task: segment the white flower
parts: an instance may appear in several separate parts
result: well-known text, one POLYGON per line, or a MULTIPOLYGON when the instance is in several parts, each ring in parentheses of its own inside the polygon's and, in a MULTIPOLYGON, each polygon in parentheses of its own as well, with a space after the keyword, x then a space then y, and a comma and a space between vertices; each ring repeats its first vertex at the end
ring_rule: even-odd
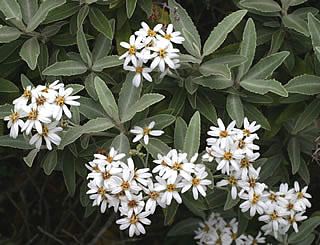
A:
MULTIPOLYGON (((165 160, 165 156, 163 156, 160 154, 157 155, 158 159, 154 160, 153 162, 157 164, 159 164, 151 170, 153 171, 151 172, 155 173, 159 172, 159 176, 163 176, 169 169, 170 171, 170 169, 167 162, 165 160)), ((167 156, 168 158, 168 153, 167 156)))
POLYGON ((93 161, 94 163, 106 165, 109 164, 113 165, 114 167, 118 167, 120 163, 119 159, 120 160, 125 157, 125 154, 123 153, 118 154, 118 152, 113 148, 115 147, 111 147, 111 148, 109 152, 105 152, 105 155, 99 154, 94 154, 95 159, 93 161))
POLYGON ((149 173, 149 168, 135 169, 134 163, 132 159, 130 158, 127 160, 128 164, 128 165, 121 163, 122 168, 134 173, 133 181, 134 179, 144 186, 146 186, 147 185, 149 181, 153 174, 149 173))
POLYGON ((296 201, 295 205, 300 207, 305 210, 307 206, 309 208, 311 207, 311 203, 310 202, 307 198, 311 198, 311 195, 308 193, 307 192, 308 186, 306 186, 302 189, 300 191, 300 187, 298 182, 296 180, 294 183, 295 194, 296 196, 296 201))
POLYGON ((287 217, 289 222, 289 225, 293 225, 292 226, 295 231, 296 232, 300 231, 298 230, 298 226, 296 222, 302 221, 308 218, 306 217, 308 216, 303 216, 304 212, 296 213, 291 212, 289 216, 287 217))
MULTIPOLYGON (((170 69, 170 68, 166 63, 165 65, 165 69, 162 73, 161 71, 159 78, 160 76, 160 79, 162 79, 167 75, 173 75, 173 73, 170 69)), ((175 69, 179 68, 181 66, 180 64, 180 60, 178 59, 173 59, 172 62, 174 63, 175 67, 175 69)))
POLYGON ((245 202, 241 203, 239 207, 240 207, 241 211, 244 212, 248 211, 250 208, 250 216, 254 216, 257 211, 259 214, 263 214, 266 208, 266 206, 261 197, 262 197, 262 193, 263 189, 257 190, 250 189, 248 193, 246 193, 245 194, 244 189, 240 191, 239 196, 241 199, 246 200, 245 202))
POLYGON ((31 99, 32 95, 32 90, 31 86, 27 86, 25 90, 24 91, 23 95, 22 95, 18 98, 13 101, 13 103, 17 109, 21 109, 19 108, 26 106, 29 100, 31 99))
POLYGON ((245 157, 240 160, 240 170, 241 180, 247 180, 252 174, 256 179, 260 176, 259 175, 260 170, 258 170, 254 169, 251 163, 252 162, 253 162, 261 155, 258 153, 254 153, 253 155, 245 157))
POLYGON ((127 66, 130 61, 132 62, 134 66, 137 66, 137 56, 139 55, 137 51, 143 47, 142 40, 141 36, 136 38, 135 35, 131 35, 129 39, 129 43, 124 42, 120 42, 120 45, 125 48, 129 50, 119 57, 119 59, 124 59, 125 57, 124 66, 124 67, 127 66))
POLYGON ((214 151, 213 147, 206 147, 206 152, 202 157, 202 161, 205 161, 212 162, 215 158, 216 157, 212 155, 213 150, 214 151))
POLYGON ((49 124, 42 124, 42 134, 38 133, 32 136, 29 142, 31 145, 35 144, 36 148, 39 150, 42 144, 42 138, 45 140, 47 149, 52 151, 52 147, 51 142, 56 145, 58 146, 60 144, 61 140, 60 136, 57 135, 57 132, 59 132, 63 130, 61 127, 57 127, 57 126, 59 122, 57 121, 56 121, 49 124))
POLYGON ((53 108, 52 109, 52 104, 54 101, 56 92, 56 90, 54 94, 45 93, 38 90, 38 87, 33 90, 32 91, 31 105, 35 104, 37 106, 38 110, 46 110, 52 112, 53 108))
POLYGON ((236 175, 230 174, 227 181, 226 179, 220 181, 216 183, 216 186, 219 187, 229 185, 231 185, 231 195, 232 199, 236 199, 237 197, 238 178, 236 175))
POLYGON ((118 168, 113 166, 112 164, 105 165, 99 164, 101 165, 97 165, 98 170, 92 172, 88 174, 87 178, 93 178, 98 185, 100 185, 100 183, 104 183, 104 186, 109 188, 111 186, 110 185, 114 179, 119 179, 117 180, 121 181, 121 179, 118 175, 122 172, 122 168, 118 168))
POLYGON ((175 180, 177 181, 172 182, 171 179, 166 180, 158 176, 156 176, 156 180, 159 182, 155 184, 155 190, 159 192, 160 191, 165 191, 161 199, 162 204, 163 203, 166 203, 166 205, 170 205, 173 197, 180 205, 182 202, 182 200, 177 190, 178 186, 179 183, 181 179, 179 177, 175 180))
POLYGON ((139 214, 143 209, 145 205, 145 203, 143 200, 142 193, 138 194, 140 195, 131 195, 131 198, 124 198, 126 199, 121 201, 121 206, 119 209, 119 210, 121 213, 121 215, 125 215, 130 217, 134 214, 139 214))
MULTIPOLYGON (((238 144, 237 151, 242 152, 240 153, 245 154, 249 157, 255 156, 253 155, 256 154, 252 151, 257 150, 258 150, 261 148, 257 145, 253 144, 253 140, 255 139, 255 136, 253 135, 249 136, 244 138, 245 139, 240 139, 238 142, 238 144)), ((257 158, 261 155, 258 153, 259 154, 257 158)))
POLYGON ((290 215, 290 212, 287 211, 281 207, 276 205, 269 205, 265 210, 266 214, 259 217, 258 220, 263 222, 268 223, 260 228, 265 232, 266 235, 272 232, 276 239, 278 236, 278 232, 280 231, 279 226, 288 224, 288 221, 283 217, 290 215))
POLYGON ((257 236, 254 238, 253 236, 249 235, 248 236, 246 242, 246 244, 250 245, 253 244, 260 244, 265 243, 265 237, 262 237, 262 233, 259 231, 257 236))
MULTIPOLYGON (((159 32, 162 36, 162 38, 164 38, 174 43, 181 44, 185 40, 181 35, 180 37, 181 33, 179 31, 173 32, 173 25, 171 24, 170 23, 167 27, 166 32, 159 30, 159 32)), ((160 35, 159 37, 161 37, 160 35)))
POLYGON ((158 24, 152 29, 144 22, 141 23, 142 28, 134 33, 138 36, 144 38, 144 45, 148 45, 151 43, 149 42, 154 42, 157 34, 161 29, 162 28, 162 24, 158 24))
POLYGON ((148 48, 154 52, 152 56, 154 59, 151 64, 150 68, 153 69, 158 66, 159 66, 160 71, 163 72, 165 71, 165 64, 166 64, 172 69, 176 69, 176 64, 172 61, 180 56, 177 54, 179 50, 172 47, 171 43, 168 41, 157 41, 154 47, 152 47, 148 48))
POLYGON ((23 128, 24 124, 23 120, 19 119, 28 116, 28 113, 25 112, 19 108, 15 107, 11 115, 4 117, 4 121, 8 121, 7 128, 10 129, 10 137, 15 138, 18 136, 19 132, 19 127, 23 128))
POLYGON ((152 70, 152 69, 147 67, 143 67, 143 61, 140 59, 138 59, 135 66, 124 66, 124 69, 127 70, 131 71, 136 73, 134 77, 133 78, 132 82, 135 87, 139 87, 139 86, 141 82, 143 76, 147 81, 152 82, 152 78, 149 74, 152 70))
POLYGON ((99 185, 94 181, 90 181, 88 184, 89 190, 85 193, 88 194, 89 194, 89 199, 90 199, 94 200, 93 205, 94 206, 98 206, 101 204, 100 210, 102 214, 103 213, 105 212, 107 206, 107 202, 106 191, 103 185, 104 184, 99 185))
POLYGON ((244 127, 243 131, 244 135, 248 137, 248 136, 252 136, 253 135, 254 138, 259 139, 259 138, 257 134, 252 134, 253 133, 259 129, 260 129, 261 125, 256 125, 256 121, 254 121, 250 124, 247 118, 245 116, 244 121, 244 127))
POLYGON ((22 108, 28 115, 27 121, 26 121, 21 129, 22 132, 26 130, 26 134, 28 135, 31 132, 32 128, 35 128, 39 134, 42 134, 42 126, 41 122, 47 124, 51 122, 52 121, 48 118, 51 116, 51 112, 49 111, 42 110, 38 110, 37 106, 35 104, 30 106, 25 106, 22 108))
POLYGON ((57 93, 57 92, 59 89, 64 87, 64 85, 62 82, 61 84, 59 80, 57 80, 52 83, 48 83, 45 85, 39 85, 34 89, 38 92, 40 92, 44 95, 47 95, 47 97, 52 97, 54 98, 57 93))
POLYGON ((135 234, 136 235, 144 234, 146 233, 145 229, 142 224, 146 225, 150 225, 151 223, 151 221, 147 218, 146 218, 150 213, 147 211, 136 214, 134 214, 131 216, 120 219, 115 222, 118 224, 120 224, 120 230, 124 230, 128 228, 129 226, 129 237, 131 237, 135 234))
POLYGON ((232 121, 226 128, 224 124, 220 118, 219 117, 217 121, 219 127, 210 126, 210 130, 212 131, 208 131, 208 135, 215 137, 213 138, 208 138, 206 142, 210 145, 217 145, 221 148, 224 149, 229 146, 234 144, 234 139, 237 138, 241 139, 242 138, 242 134, 241 130, 237 129, 234 128, 236 123, 236 121, 232 121))
POLYGON ((64 112, 67 117, 70 118, 72 117, 71 113, 67 106, 67 105, 78 106, 80 105, 80 103, 73 100, 80 98, 80 96, 70 96, 74 90, 70 87, 66 89, 62 88, 60 88, 58 94, 56 95, 55 102, 52 115, 56 120, 60 120, 62 116, 62 112, 64 112))
POLYGON ((197 200, 198 198, 198 191, 204 198, 206 195, 206 186, 212 184, 212 181, 207 179, 205 179, 208 175, 208 174, 205 170, 205 168, 203 168, 199 171, 197 171, 194 173, 195 177, 193 177, 189 176, 188 179, 183 180, 181 186, 183 186, 181 193, 183 193, 190 189, 192 185, 192 190, 194 199, 197 200))
POLYGON ((145 206, 145 210, 150 212, 152 214, 155 212, 157 204, 158 205, 165 209, 165 204, 161 202, 162 194, 162 193, 155 191, 154 185, 152 180, 149 180, 149 182, 147 186, 147 188, 143 187, 143 191, 148 195, 148 199, 145 206))
POLYGON ((134 128, 130 130, 131 133, 136 134, 136 136, 133 140, 133 142, 137 142, 138 141, 142 138, 144 139, 144 143, 147 145, 149 141, 149 135, 154 136, 159 136, 163 134, 165 132, 161 130, 152 130, 155 124, 155 122, 153 121, 151 122, 150 122, 148 126, 144 128, 142 128, 138 126, 134 126, 134 128))

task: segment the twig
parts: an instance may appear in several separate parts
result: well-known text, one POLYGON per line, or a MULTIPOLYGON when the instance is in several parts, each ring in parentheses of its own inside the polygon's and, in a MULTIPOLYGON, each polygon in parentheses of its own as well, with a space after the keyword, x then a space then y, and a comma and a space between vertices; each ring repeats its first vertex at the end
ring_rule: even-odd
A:
POLYGON ((69 236, 79 244, 82 244, 82 242, 77 239, 74 235, 63 229, 62 228, 62 233, 67 234, 65 235, 69 236))
POLYGON ((26 244, 27 245, 35 244, 33 242, 38 238, 39 234, 38 233, 34 235, 26 244))
POLYGON ((114 211, 109 217, 107 221, 104 226, 100 229, 99 233, 93 238, 89 244, 89 245, 93 245, 97 243, 97 242, 102 236, 106 231, 112 224, 113 222, 116 218, 117 215, 114 211))
POLYGON ((65 243, 59 239, 57 238, 53 235, 47 232, 39 226, 37 226, 37 229, 44 234, 50 238, 63 245, 65 245, 65 243))

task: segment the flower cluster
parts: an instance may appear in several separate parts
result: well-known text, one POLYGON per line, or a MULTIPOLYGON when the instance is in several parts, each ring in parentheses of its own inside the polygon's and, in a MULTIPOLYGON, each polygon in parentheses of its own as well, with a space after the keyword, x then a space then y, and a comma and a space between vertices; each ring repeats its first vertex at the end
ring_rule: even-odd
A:
POLYGON ((136 34, 130 36, 129 43, 125 42, 121 42, 120 45, 126 49, 129 49, 118 59, 125 59, 123 67, 126 70, 131 71, 136 73, 132 81, 135 87, 139 87, 143 76, 147 81, 152 82, 152 78, 149 73, 153 71, 157 66, 161 73, 160 78, 162 78, 168 74, 172 74, 171 69, 175 69, 179 67, 179 49, 173 47, 173 44, 181 44, 184 40, 179 31, 173 31, 173 25, 169 24, 164 32, 162 29, 164 25, 158 24, 152 29, 144 22, 141 23, 142 28, 134 33, 136 34))
POLYGON ((136 169, 133 159, 129 158, 124 162, 125 154, 120 154, 112 147, 110 152, 102 151, 94 155, 94 160, 89 162, 86 166, 90 171, 87 177, 90 180, 88 184, 89 190, 86 192, 93 201, 93 206, 100 206, 100 210, 103 214, 107 208, 113 207, 115 213, 119 211, 122 218, 115 222, 120 225, 121 230, 129 228, 129 236, 145 234, 145 229, 142 225, 150 225, 151 221, 147 217, 155 212, 157 206, 164 208, 170 205, 174 198, 178 204, 183 202, 179 192, 183 193, 187 191, 192 187, 194 199, 198 199, 198 195, 206 196, 206 186, 211 184, 211 181, 206 179, 208 174, 203 164, 195 164, 198 154, 196 154, 188 162, 186 153, 179 153, 174 149, 169 151, 167 155, 163 156, 158 153, 158 159, 154 160, 157 165, 153 168, 152 173, 159 173, 155 177, 150 173, 149 168, 136 169))
POLYGON ((13 101, 14 108, 11 115, 5 117, 4 120, 8 122, 7 127, 10 128, 10 135, 12 138, 16 138, 20 131, 29 135, 34 128, 35 133, 31 138, 29 142, 31 145, 35 144, 36 148, 40 150, 44 138, 47 149, 51 150, 52 148, 51 142, 56 145, 60 144, 61 139, 56 133, 63 130, 61 127, 57 127, 64 113, 69 118, 73 117, 67 105, 78 106, 81 104, 76 101, 81 96, 71 96, 73 90, 71 87, 65 88, 63 83, 61 83, 57 80, 51 84, 43 85, 39 85, 34 88, 27 86, 22 95, 13 101))
POLYGON ((235 121, 231 122, 226 128, 221 119, 217 119, 219 127, 212 126, 208 132, 211 137, 207 139, 208 147, 206 147, 206 153, 202 160, 210 162, 214 160, 218 163, 217 170, 221 170, 222 174, 226 174, 226 178, 216 183, 216 187, 230 186, 231 190, 231 196, 234 200, 238 197, 245 201, 240 204, 240 208, 243 213, 249 211, 251 217, 257 213, 260 215, 259 220, 266 223, 262 228, 266 235, 272 233, 277 238, 279 234, 285 234, 291 226, 298 232, 297 222, 308 218, 303 215, 307 207, 312 207, 308 199, 312 197, 307 192, 307 186, 300 190, 298 182, 294 183, 294 189, 289 189, 288 184, 281 184, 278 191, 271 191, 266 184, 258 182, 261 167, 255 169, 253 166, 254 161, 259 158, 260 154, 254 151, 260 148, 252 142, 259 137, 255 132, 260 128, 260 125, 256 125, 256 122, 249 123, 246 117, 244 120, 244 129, 235 128, 235 121))
POLYGON ((234 218, 228 222, 223 219, 219 213, 212 212, 208 219, 199 223, 200 227, 195 231, 196 235, 193 239, 198 240, 197 243, 202 245, 207 244, 216 244, 231 245, 234 240, 236 245, 253 245, 265 243, 265 238, 261 236, 261 232, 260 231, 256 237, 249 235, 241 234, 243 235, 238 236, 237 231, 238 233, 238 221, 234 218))

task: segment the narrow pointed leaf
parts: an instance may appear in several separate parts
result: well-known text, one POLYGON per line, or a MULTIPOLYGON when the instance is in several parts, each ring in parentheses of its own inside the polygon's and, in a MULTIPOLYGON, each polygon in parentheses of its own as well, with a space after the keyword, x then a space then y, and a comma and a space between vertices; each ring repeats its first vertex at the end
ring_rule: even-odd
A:
POLYGON ((212 53, 219 48, 226 38, 229 33, 236 27, 243 18, 247 12, 246 10, 239 10, 235 12, 226 17, 215 27, 206 41, 204 45, 203 51, 203 55, 206 56, 212 53))
POLYGON ((65 61, 57 62, 46 68, 42 73, 43 75, 52 76, 69 76, 81 74, 85 73, 87 70, 87 66, 82 63, 72 60, 69 60, 65 61))
POLYGON ((16 0, 0 0, 0 10, 2 11, 6 18, 6 20, 13 19, 20 20, 22 19, 22 15, 20 6, 16 0))
POLYGON ((200 96, 197 96, 197 110, 212 123, 216 125, 217 123, 217 115, 216 110, 213 104, 207 97, 207 96, 200 94, 200 96))
POLYGON ((200 119, 200 114, 198 111, 194 113, 194 114, 190 120, 186 133, 185 139, 184 142, 183 152, 187 153, 188 154, 187 156, 189 160, 194 154, 198 152, 200 144, 200 130, 201 126, 200 119))
MULTIPOLYGON (((89 18, 91 23, 95 29, 101 33, 106 37, 111 40, 113 39, 113 32, 110 24, 108 19, 107 18, 99 9, 95 8, 90 8, 89 14, 89 18)), ((135 1, 137 0, 133 0, 135 1)))
POLYGON ((207 87, 213 89, 224 89, 232 86, 233 85, 233 81, 222 76, 214 75, 206 77, 207 76, 195 77, 197 78, 193 79, 193 82, 202 86, 207 87))
POLYGON ((281 11, 281 6, 276 2, 272 0, 262 0, 264 1, 256 0, 243 0, 241 1, 240 2, 241 6, 251 9, 254 9, 261 12, 267 12, 265 13, 273 12, 277 12, 281 11))
MULTIPOLYGON (((63 6, 58 7, 53 10, 49 12, 46 18, 43 22, 43 24, 47 24, 61 20, 63 20, 73 15, 79 11, 80 7, 81 6, 77 3, 70 2, 68 3, 61 5, 63 6)), ((21 0, 23 1, 25 0, 21 0)))
POLYGON ((239 95, 231 94, 229 94, 227 98, 226 107, 228 114, 232 120, 236 120, 237 127, 241 127, 244 119, 244 112, 243 105, 241 99, 239 95))
POLYGON ((111 144, 111 146, 115 148, 115 150, 119 153, 125 153, 127 158, 129 157, 130 145, 130 144, 129 140, 127 136, 123 134, 119 134, 121 135, 116 136, 113 140, 111 144))
POLYGON ((40 54, 40 47, 38 41, 36 37, 34 37, 29 39, 23 44, 19 54, 20 54, 21 58, 26 62, 31 70, 34 70, 36 67, 38 58, 40 54))
POLYGON ((113 55, 111 56, 106 56, 96 61, 93 65, 92 69, 97 72, 101 72, 104 69, 118 66, 123 64, 123 60, 119 60, 119 56, 113 55))
POLYGON ((20 149, 32 149, 35 147, 31 145, 30 145, 28 141, 21 135, 17 135, 19 136, 15 139, 12 138, 8 135, 3 135, 5 136, 0 136, 0 146, 7 147, 15 148, 20 149))
MULTIPOLYGON (((319 47, 320 45, 320 21, 310 13, 308 15, 308 27, 311 37, 313 47, 315 51, 316 51, 316 47, 319 47)), ((316 52, 317 56, 319 61, 320 61, 320 53, 318 52, 316 52)))
POLYGON ((289 237, 287 241, 291 244, 299 244, 309 236, 310 236, 314 229, 320 225, 320 216, 313 216, 315 217, 311 217, 305 221, 300 225, 299 226, 299 231, 298 233, 292 232, 289 237))
POLYGON ((126 0, 126 9, 127 17, 130 19, 132 16, 135 10, 137 2, 137 0, 126 0))
POLYGON ((48 152, 45 157, 43 163, 43 168, 46 175, 50 175, 55 168, 57 164, 57 151, 55 150, 48 152))
POLYGON ((151 138, 150 136, 149 141, 147 146, 142 139, 140 142, 146 149, 148 153, 150 153, 153 158, 154 159, 158 159, 157 154, 165 155, 169 152, 171 148, 166 144, 160 140, 155 138, 151 138))
POLYGON ((175 124, 174 137, 174 145, 175 149, 179 150, 183 150, 184 143, 185 139, 185 135, 187 130, 187 125, 183 118, 179 117, 178 117, 175 124))
POLYGON ((293 14, 287 14, 289 15, 284 15, 282 18, 282 23, 283 23, 285 27, 292 29, 308 37, 310 36, 310 34, 308 30, 308 26, 307 22, 297 16, 293 14))
POLYGON ((312 95, 319 94, 320 92, 320 77, 312 75, 308 75, 306 74, 304 75, 298 76, 292 79, 284 86, 286 90, 290 93, 295 93, 307 95, 312 95))
POLYGON ((17 39, 21 36, 22 32, 20 32, 17 28, 13 27, 5 26, 0 26, 0 43, 9 43, 17 39))
POLYGON ((39 149, 34 149, 30 151, 26 157, 23 157, 23 159, 27 165, 28 167, 32 167, 34 160, 36 156, 39 151, 39 149))
POLYGON ((292 167, 292 174, 296 174, 298 172, 300 165, 300 144, 298 139, 296 138, 298 137, 291 137, 288 144, 288 149, 287 147, 289 157, 292 167))
POLYGON ((0 92, 3 93, 17 93, 19 92, 19 88, 12 82, 8 80, 1 78, 0 79, 0 92))
POLYGON ((63 153, 62 158, 62 166, 64 181, 68 191, 69 195, 72 196, 74 195, 76 187, 75 168, 75 159, 71 153, 67 150, 66 149, 63 153))
POLYGON ((288 96, 288 93, 281 83, 273 79, 272 80, 254 79, 248 79, 240 82, 240 86, 249 91, 255 93, 263 95, 269 92, 272 92, 281 96, 286 97, 288 96))
POLYGON ((231 72, 228 66, 229 65, 221 64, 215 64, 207 63, 208 62, 204 63, 200 66, 199 71, 201 74, 205 76, 216 75, 222 76, 229 80, 231 79, 231 72))

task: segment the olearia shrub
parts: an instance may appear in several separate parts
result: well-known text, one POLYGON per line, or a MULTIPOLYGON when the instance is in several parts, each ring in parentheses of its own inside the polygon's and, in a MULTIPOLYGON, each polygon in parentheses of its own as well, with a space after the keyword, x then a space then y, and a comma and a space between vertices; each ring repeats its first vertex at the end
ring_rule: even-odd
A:
MULTIPOLYGON (((0 201, 12 204, 10 210, 16 209, 24 222, 18 222, 2 209, 0 210, 15 229, 7 228, 0 232, 0 241, 28 244, 111 244, 115 243, 196 244, 316 244, 320 241, 317 184, 320 180, 318 176, 320 92, 320 34, 319 3, 309 0, 256 0, 212 1, 92 0, 0 0, 0 89, 1 97, 0 114, 2 121, 0 141, 1 159, 11 159, 17 169, 25 162, 30 169, 20 170, 20 177, 27 175, 26 180, 0 197, 0 201), (43 196, 46 189, 59 195, 54 205, 43 196), (50 211, 45 215, 29 211, 35 204, 50 211), (37 215, 46 220, 44 225, 30 220, 37 215), (40 198, 24 197, 35 188, 40 198), (25 204, 25 212, 20 210, 17 202, 25 204), (20 190, 20 198, 11 195, 20 190), (56 217, 50 218, 50 213, 56 213, 56 217)), ((6 168, 0 168, 0 182, 11 177, 4 172, 11 166, 7 163, 6 168)), ((0 225, 9 225, 4 218, 0 225)))

